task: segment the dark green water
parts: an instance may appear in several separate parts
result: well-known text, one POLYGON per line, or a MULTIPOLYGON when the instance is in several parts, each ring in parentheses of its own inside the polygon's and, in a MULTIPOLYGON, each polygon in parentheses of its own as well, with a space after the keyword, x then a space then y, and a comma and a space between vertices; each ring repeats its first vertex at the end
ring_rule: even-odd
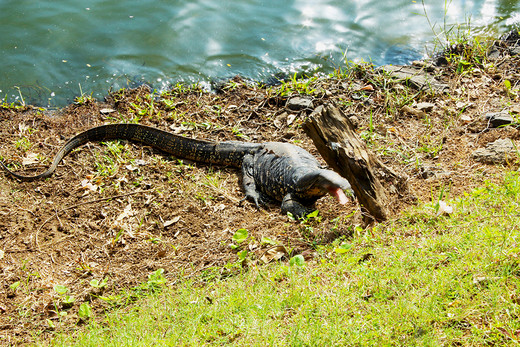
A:
POLYGON ((64 1, 0 0, 0 49, 2 60, 0 67, 0 99, 16 100, 19 96, 18 87, 26 101, 46 106, 63 105, 70 102, 81 91, 101 97, 109 90, 149 81, 158 90, 178 81, 193 82, 232 77, 237 74, 258 80, 266 80, 274 74, 318 70, 329 71, 346 57, 350 60, 372 60, 375 64, 404 63, 421 57, 433 46, 434 36, 424 11, 437 32, 441 32, 444 25, 471 23, 473 34, 503 33, 519 19, 519 1, 480 0, 470 1, 425 1, 395 0, 299 1, 207 0, 185 1, 172 0, 140 1, 91 0, 80 2, 64 1))

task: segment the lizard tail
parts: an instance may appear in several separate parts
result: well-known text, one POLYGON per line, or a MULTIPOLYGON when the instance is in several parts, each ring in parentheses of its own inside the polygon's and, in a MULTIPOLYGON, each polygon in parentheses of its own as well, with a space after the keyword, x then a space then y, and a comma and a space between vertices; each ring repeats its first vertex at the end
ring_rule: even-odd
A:
POLYGON ((254 144, 235 141, 219 142, 213 142, 202 140, 192 139, 167 132, 159 129, 138 124, 126 124, 113 124, 105 125, 89 129, 71 138, 59 151, 55 156, 52 163, 46 171, 37 175, 31 176, 22 175, 9 170, 4 163, 0 160, 0 167, 11 176, 23 181, 33 181, 43 179, 51 176, 54 172, 62 159, 74 149, 92 141, 102 141, 119 139, 142 143, 171 154, 175 156, 199 162, 221 165, 230 165, 236 167, 240 167, 245 154, 249 153, 258 146, 254 144))

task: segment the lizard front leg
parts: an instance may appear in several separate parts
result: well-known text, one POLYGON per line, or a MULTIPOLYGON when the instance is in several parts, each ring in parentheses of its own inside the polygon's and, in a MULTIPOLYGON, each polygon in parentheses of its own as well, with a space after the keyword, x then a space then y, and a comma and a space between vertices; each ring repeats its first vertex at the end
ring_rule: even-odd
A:
POLYGON ((281 206, 282 213, 285 215, 289 212, 297 219, 303 218, 315 210, 312 206, 306 206, 304 205, 290 193, 283 198, 281 206))
POLYGON ((242 165, 243 183, 243 187, 245 195, 244 199, 241 201, 248 199, 254 202, 257 208, 266 204, 269 200, 262 192, 258 190, 254 177, 254 159, 252 155, 245 155, 243 159, 242 165))

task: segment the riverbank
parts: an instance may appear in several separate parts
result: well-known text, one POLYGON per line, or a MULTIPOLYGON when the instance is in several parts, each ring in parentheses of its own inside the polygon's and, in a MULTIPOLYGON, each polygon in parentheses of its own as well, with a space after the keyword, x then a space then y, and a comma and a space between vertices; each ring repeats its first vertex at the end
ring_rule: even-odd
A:
MULTIPOLYGON (((102 321, 104 312, 132 306, 133 302, 156 290, 166 280, 171 286, 190 278, 199 286, 211 285, 243 271, 244 257, 249 267, 262 267, 262 257, 275 243, 290 251, 284 259, 300 254, 310 263, 324 258, 318 249, 347 240, 360 240, 380 229, 361 228, 361 215, 356 201, 340 206, 329 196, 318 201, 319 217, 301 225, 280 214, 277 204, 259 211, 248 203, 242 204, 239 172, 231 168, 214 167, 172 158, 148 147, 118 141, 105 144, 91 144, 70 154, 51 178, 41 182, 20 183, 6 177, 0 181, 0 261, 2 272, 0 295, 1 326, 0 341, 7 343, 29 342, 52 336, 57 332, 70 332, 90 319, 102 321), (247 229, 247 248, 234 248, 236 231, 247 229)), ((218 86, 216 93, 208 93, 195 86, 179 86, 158 95, 145 87, 112 93, 101 103, 83 94, 71 105, 55 111, 4 103, 0 108, 0 155, 12 168, 27 173, 41 172, 64 142, 78 132, 104 123, 137 122, 191 137, 214 140, 269 141, 286 141, 297 144, 320 156, 300 127, 316 107, 328 102, 336 103, 356 125, 358 134, 386 165, 408 176, 411 189, 420 204, 430 204, 439 213, 439 202, 462 196, 487 184, 503 182, 504 172, 518 170, 518 99, 520 75, 518 34, 513 33, 491 46, 458 44, 433 61, 416 63, 414 70, 379 69, 367 63, 350 64, 330 75, 288 80, 277 87, 265 87, 237 78, 218 86)), ((409 198, 395 201, 393 221, 414 208, 409 198)), ((417 236, 405 233, 384 240, 390 245, 417 236)))

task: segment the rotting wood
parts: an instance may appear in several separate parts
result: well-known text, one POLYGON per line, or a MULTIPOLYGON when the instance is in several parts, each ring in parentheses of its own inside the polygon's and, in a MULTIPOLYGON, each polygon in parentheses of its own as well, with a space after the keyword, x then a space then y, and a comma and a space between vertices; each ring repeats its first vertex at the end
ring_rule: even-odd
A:
POLYGON ((387 220, 392 212, 391 201, 396 195, 400 197, 406 196, 407 199, 414 200, 414 198, 410 193, 406 176, 398 174, 382 163, 367 149, 366 145, 357 135, 351 122, 343 112, 332 104, 324 104, 315 110, 304 125, 304 130, 313 141, 319 151, 329 166, 348 179, 361 206, 366 222, 387 220))

